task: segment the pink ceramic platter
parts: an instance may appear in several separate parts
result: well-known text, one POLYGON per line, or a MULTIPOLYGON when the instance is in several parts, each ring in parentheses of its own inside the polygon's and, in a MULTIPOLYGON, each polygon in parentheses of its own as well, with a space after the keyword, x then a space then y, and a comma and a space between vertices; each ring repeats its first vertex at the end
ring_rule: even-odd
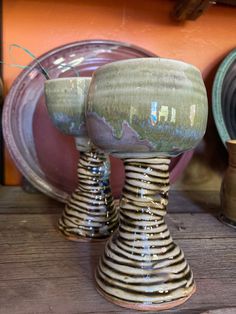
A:
MULTIPOLYGON (((49 118, 45 104, 44 91, 44 76, 42 75, 36 62, 34 61, 16 78, 8 95, 5 101, 3 115, 3 127, 5 140, 10 153, 16 165, 23 175, 38 189, 48 195, 60 201, 65 201, 76 186, 77 177, 76 172, 78 157, 73 137, 64 135, 55 128, 49 118)), ((38 59, 43 66, 48 70, 51 78, 79 76, 91 76, 94 71, 101 65, 115 61, 124 59, 144 57, 154 57, 154 54, 139 47, 125 43, 113 41, 97 40, 92 40, 88 41, 82 41, 69 44, 56 48, 44 54, 38 59)), ((118 197, 121 192, 124 181, 124 173, 122 161, 111 157, 111 183, 114 196, 118 197)), ((171 165, 171 181, 174 182, 183 171, 192 156, 192 151, 183 154, 173 159, 171 165)))

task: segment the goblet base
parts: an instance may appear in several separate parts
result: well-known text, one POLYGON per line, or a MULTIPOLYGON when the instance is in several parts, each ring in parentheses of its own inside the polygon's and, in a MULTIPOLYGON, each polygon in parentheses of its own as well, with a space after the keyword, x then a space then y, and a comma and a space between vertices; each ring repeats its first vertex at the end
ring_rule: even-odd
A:
POLYGON ((96 285, 96 288, 99 294, 105 298, 108 301, 112 303, 122 307, 140 311, 160 311, 167 310, 180 305, 186 302, 196 291, 196 287, 195 283, 192 287, 192 289, 187 296, 174 301, 166 302, 165 302, 161 304, 143 304, 132 302, 124 301, 111 296, 100 289, 98 285, 96 285))
POLYGON ((236 229, 236 221, 234 221, 227 217, 224 213, 220 213, 218 217, 221 222, 230 227, 236 229))
POLYGON ((159 310, 168 309, 183 303, 195 292, 195 285, 192 272, 179 246, 173 241, 164 218, 168 202, 169 180, 169 170, 170 158, 136 159, 124 159, 126 178, 120 205, 120 221, 118 230, 107 241, 104 252, 100 259, 95 276, 98 289, 108 300, 121 306, 139 310, 159 310))
POLYGON ((66 230, 64 227, 61 227, 60 222, 60 220, 59 219, 58 226, 58 232, 67 240, 75 242, 103 242, 106 238, 107 240, 107 236, 103 238, 99 238, 87 237, 84 235, 76 234, 66 230))

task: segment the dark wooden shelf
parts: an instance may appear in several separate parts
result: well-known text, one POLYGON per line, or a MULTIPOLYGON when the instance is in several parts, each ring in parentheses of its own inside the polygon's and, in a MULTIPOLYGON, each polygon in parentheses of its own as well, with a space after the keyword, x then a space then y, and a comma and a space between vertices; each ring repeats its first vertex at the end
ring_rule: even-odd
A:
MULTIPOLYGON (((56 202, 40 194, 27 194, 19 188, 13 188, 1 187, 0 193, 0 314, 45 314, 49 313, 64 314, 93 313, 99 314, 112 313, 138 313, 114 305, 106 301, 96 292, 93 275, 98 259, 104 247, 104 243, 75 243, 65 240, 56 230, 56 224, 63 205, 56 202)), ((191 314, 200 313, 206 310, 227 307, 236 307, 236 232, 218 221, 216 215, 219 208, 219 197, 217 192, 196 192, 170 191, 170 208, 167 221, 174 238, 182 247, 193 270, 197 286, 197 291, 189 301, 181 306, 165 313, 191 314)))
POLYGON ((210 6, 218 4, 224 5, 228 5, 232 7, 236 7, 236 0, 178 0, 174 7, 174 9, 172 15, 177 21, 194 20, 198 18, 208 10, 210 6))

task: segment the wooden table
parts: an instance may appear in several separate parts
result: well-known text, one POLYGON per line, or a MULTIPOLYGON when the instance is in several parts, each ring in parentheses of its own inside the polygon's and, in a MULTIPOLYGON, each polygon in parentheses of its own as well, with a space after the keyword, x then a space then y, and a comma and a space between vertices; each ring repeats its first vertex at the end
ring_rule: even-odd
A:
MULTIPOLYGON (((76 243, 65 240, 57 231, 55 227, 63 205, 40 194, 27 194, 19 188, 0 187, 0 314, 45 314, 49 313, 66 314, 94 313, 98 314, 115 313, 137 313, 137 312, 124 309, 107 302, 96 292, 93 275, 98 259, 104 247, 104 243, 76 243)), ((166 218, 174 238, 184 250, 186 256, 193 270, 197 286, 197 291, 187 303, 171 311, 165 311, 165 313, 174 313, 189 314, 200 313, 206 310, 227 307, 236 307, 236 231, 220 223, 215 216, 219 208, 219 197, 217 192, 183 192, 171 191, 170 196, 169 213, 166 218)))

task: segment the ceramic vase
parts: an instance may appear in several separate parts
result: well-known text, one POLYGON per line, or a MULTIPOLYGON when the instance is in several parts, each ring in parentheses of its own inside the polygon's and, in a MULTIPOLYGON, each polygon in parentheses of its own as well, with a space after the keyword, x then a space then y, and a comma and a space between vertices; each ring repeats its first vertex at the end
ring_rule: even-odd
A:
POLYGON ((3 86, 1 78, 0 80, 0 101, 2 101, 3 93, 3 86))
POLYGON ((75 137, 76 149, 81 152, 77 170, 78 180, 78 185, 76 189, 72 194, 66 205, 58 224, 59 229, 69 240, 80 241, 100 239, 108 237, 117 228, 118 219, 116 207, 113 200, 109 183, 110 167, 109 159, 104 153, 99 151, 94 148, 88 136, 85 121, 85 107, 87 100, 88 89, 91 79, 82 77, 80 78, 63 78, 45 81, 45 89, 46 103, 49 114, 54 124, 61 132, 75 137))
POLYGON ((185 302, 195 292, 195 285, 192 272, 181 249, 173 240, 164 219, 168 202, 170 158, 195 147, 203 136, 206 128, 208 106, 206 92, 200 72, 193 66, 179 61, 155 58, 144 58, 116 62, 101 67, 94 73, 88 94, 87 119, 88 132, 95 145, 124 161, 126 177, 120 204, 120 221, 119 228, 108 241, 96 271, 97 290, 108 300, 121 306, 141 310, 165 310, 185 302))
POLYGON ((229 155, 229 163, 228 168, 224 176, 221 187, 220 200, 221 198, 221 207, 222 211, 220 215, 220 217, 221 221, 232 227, 236 228, 236 140, 228 140, 226 143, 229 155))

